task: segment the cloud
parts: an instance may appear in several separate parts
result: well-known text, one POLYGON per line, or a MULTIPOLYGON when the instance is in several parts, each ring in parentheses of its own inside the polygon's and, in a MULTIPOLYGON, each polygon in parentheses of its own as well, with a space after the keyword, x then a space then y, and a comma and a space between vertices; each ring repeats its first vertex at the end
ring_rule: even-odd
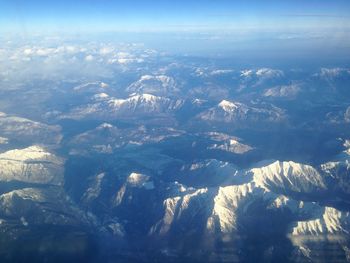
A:
POLYGON ((19 83, 34 79, 61 80, 69 77, 75 74, 77 78, 82 77, 93 80, 95 76, 110 76, 119 68, 115 65, 123 66, 124 70, 128 67, 144 62, 157 54, 154 50, 148 49, 142 45, 134 44, 112 43, 81 41, 77 42, 72 39, 67 40, 62 38, 54 39, 38 38, 33 36, 32 39, 19 39, 9 42, 5 42, 0 51, 0 61, 4 61, 0 65, 0 84, 5 87, 9 86, 9 83, 19 83))
POLYGON ((230 69, 217 69, 219 70, 214 70, 209 74, 212 75, 222 75, 229 74, 234 72, 234 70, 230 69))
POLYGON ((94 60, 94 56, 91 55, 87 55, 85 58, 86 61, 93 61, 94 60))
POLYGON ((343 75, 347 75, 350 76, 350 69, 344 68, 321 68, 320 72, 315 74, 314 76, 320 77, 324 79, 330 79, 338 77, 343 75))

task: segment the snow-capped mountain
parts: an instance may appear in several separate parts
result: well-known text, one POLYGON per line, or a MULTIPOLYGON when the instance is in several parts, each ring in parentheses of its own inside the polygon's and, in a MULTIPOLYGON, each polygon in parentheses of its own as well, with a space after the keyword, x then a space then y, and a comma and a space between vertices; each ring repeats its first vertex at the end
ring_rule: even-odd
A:
POLYGON ((62 137, 61 132, 61 128, 56 125, 49 125, 39 122, 20 117, 5 114, 0 112, 0 135, 10 140, 22 142, 38 143, 53 144, 57 144, 61 141, 62 137))
MULTIPOLYGON (((11 191, 0 195, 0 215, 1 224, 0 229, 23 227, 28 227, 28 228, 40 226, 42 224, 54 226, 78 226, 81 224, 89 225, 89 219, 70 201, 68 196, 60 188, 54 187, 49 187, 47 188, 25 188, 11 191)), ((18 231, 14 231, 14 236, 16 236, 18 231)))
MULTIPOLYGON (((163 201, 163 216, 151 229, 151 234, 165 238, 176 235, 176 231, 180 231, 177 235, 184 235, 190 238, 192 228, 209 238, 218 237, 224 242, 234 242, 234 237, 242 234, 242 225, 249 223, 244 221, 254 217, 262 217, 260 213, 271 213, 267 211, 279 214, 280 220, 284 220, 283 213, 290 214, 289 221, 280 223, 288 225, 288 237, 295 246, 295 252, 300 251, 305 258, 305 248, 310 249, 312 243, 306 243, 305 237, 325 235, 332 236, 340 242, 334 244, 347 250, 346 237, 350 228, 349 221, 349 212, 340 211, 333 207, 324 206, 316 202, 304 201, 305 196, 317 193, 324 193, 328 190, 327 177, 319 168, 292 162, 274 162, 270 164, 261 165, 242 171, 225 172, 228 168, 224 165, 216 166, 217 170, 223 169, 221 176, 228 178, 233 176, 240 177, 241 180, 232 180, 230 185, 226 186, 194 189, 182 186, 182 190, 175 193, 163 201)), ((212 165, 203 163, 203 165, 198 164, 192 165, 194 170, 212 165)))
POLYGON ((263 94, 263 96, 267 97, 276 98, 295 99, 301 91, 301 89, 300 85, 296 84, 290 84, 292 85, 287 85, 276 87, 270 88, 265 90, 263 94))
POLYGON ((283 111, 276 107, 264 108, 252 107, 242 103, 225 100, 222 100, 218 105, 198 115, 198 119, 199 118, 204 121, 231 123, 238 127, 242 127, 250 125, 253 123, 255 124, 260 123, 280 123, 285 121, 286 117, 283 111))
POLYGON ((215 186, 235 184, 239 184, 245 182, 249 180, 249 176, 245 176, 240 172, 238 167, 228 162, 221 161, 214 159, 210 159, 199 162, 195 162, 188 165, 182 167, 181 170, 183 179, 182 180, 189 183, 194 186, 209 186, 215 186))
POLYGON ((282 70, 278 69, 265 68, 261 68, 259 69, 246 69, 241 71, 239 77, 239 87, 238 91, 241 91, 253 89, 257 89, 272 86, 283 81, 285 74, 282 70))
POLYGON ((249 171, 253 174, 253 179, 257 186, 283 192, 311 193, 317 193, 318 191, 325 190, 326 186, 323 178, 316 169, 311 166, 297 163, 291 161, 287 162, 276 161, 272 163, 258 168, 254 168, 249 171))
POLYGON ((62 117, 62 118, 81 119, 96 119, 111 120, 119 118, 129 118, 133 117, 137 118, 149 116, 162 115, 170 114, 182 107, 183 101, 179 100, 173 100, 168 98, 155 96, 150 94, 132 94, 129 98, 123 99, 119 99, 106 97, 106 99, 99 102, 81 106, 72 110, 69 114, 62 117))
POLYGON ((345 149, 342 153, 338 154, 334 160, 328 162, 321 165, 321 170, 327 175, 329 179, 332 182, 331 187, 335 190, 333 191, 343 193, 350 194, 350 140, 345 140, 343 144, 345 149))
POLYGON ((350 228, 350 212, 343 212, 331 207, 325 207, 321 209, 321 210, 319 215, 309 220, 301 221, 296 222, 294 226, 292 226, 291 235, 294 236, 307 236, 307 235, 311 236, 333 234, 343 234, 348 235, 350 228))
POLYGON ((165 75, 144 75, 138 80, 127 87, 126 91, 130 93, 149 94, 153 94, 159 96, 167 96, 175 94, 180 91, 179 90, 175 81, 173 78, 165 75))
POLYGON ((236 154, 244 154, 248 152, 253 150, 253 147, 250 146, 241 142, 241 139, 234 136, 231 136, 227 134, 215 132, 211 132, 207 134, 205 134, 208 138, 209 139, 214 141, 215 143, 209 146, 208 149, 218 150, 235 153, 236 154))
MULTIPOLYGON (((142 44, 138 42, 117 44, 118 34, 105 34, 95 41, 73 41, 73 35, 65 38, 36 36, 29 40, 22 37, 11 40, 10 35, 0 36, 0 112, 0 134, 0 262, 196 262, 313 262, 350 262, 350 154, 349 127, 350 120, 349 91, 350 72, 343 61, 337 65, 335 56, 323 66, 308 60, 304 65, 290 53, 280 55, 293 56, 292 63, 260 60, 250 62, 248 58, 261 57, 263 53, 242 51, 251 49, 238 39, 234 43, 243 48, 234 60, 231 53, 218 52, 220 44, 213 49, 213 56, 168 53, 147 48, 153 41, 142 44)), ((211 38, 203 32, 182 38, 177 34, 171 35, 171 42, 199 38, 204 47, 232 37, 226 34, 211 38)), ((271 36, 291 47, 302 35, 282 35, 278 33, 271 36)), ((309 43, 323 39, 317 34, 311 34, 309 43)))
POLYGON ((184 131, 174 129, 165 127, 163 128, 153 128, 149 129, 142 125, 137 127, 129 128, 117 128, 116 126, 109 123, 102 123, 102 124, 91 130, 84 132, 73 137, 70 143, 72 147, 71 153, 76 154, 101 153, 107 153, 111 154, 114 150, 125 147, 156 143, 163 141, 170 138, 175 138, 184 134, 184 131))
POLYGON ((4 182, 17 181, 28 183, 63 185, 63 175, 64 171, 63 164, 63 159, 47 151, 39 146, 32 146, 27 148, 11 150, 0 154, 0 180, 4 182))

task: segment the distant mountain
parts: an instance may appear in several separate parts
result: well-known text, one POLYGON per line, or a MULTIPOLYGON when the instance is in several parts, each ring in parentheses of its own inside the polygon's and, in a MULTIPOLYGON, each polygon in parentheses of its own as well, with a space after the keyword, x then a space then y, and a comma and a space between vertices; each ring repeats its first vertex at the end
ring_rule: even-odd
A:
POLYGON ((103 153, 110 154, 117 149, 134 145, 135 146, 140 146, 146 144, 158 143, 167 139, 177 137, 183 135, 184 131, 166 127, 158 128, 148 128, 142 125, 137 127, 127 128, 120 128, 108 123, 102 123, 102 124, 93 129, 87 131, 77 135, 70 140, 69 144, 72 149, 69 153, 76 154, 103 153))
POLYGON ((273 106, 269 107, 249 106, 245 104, 239 102, 235 102, 226 100, 222 100, 218 105, 210 109, 199 114, 198 118, 204 121, 208 121, 216 123, 229 123, 237 127, 244 127, 266 123, 281 123, 286 121, 286 116, 283 110, 273 106))
POLYGON ((110 120, 120 118, 129 118, 151 117, 157 115, 163 115, 170 114, 182 107, 183 101, 179 100, 173 100, 168 98, 155 96, 148 94, 132 94, 129 98, 123 99, 118 99, 106 97, 106 99, 101 101, 86 105, 81 106, 72 110, 68 115, 65 115, 61 118, 82 119, 97 119, 110 120))
MULTIPOLYGON (((0 135, 0 262, 171 262, 221 262, 272 262, 321 263, 350 261, 350 143, 349 139, 350 107, 350 70, 336 65, 337 57, 324 64, 335 64, 332 69, 312 61, 291 67, 286 60, 247 61, 261 56, 255 52, 233 58, 215 48, 210 57, 187 54, 173 55, 148 48, 138 41, 117 44, 118 34, 106 34, 95 41, 75 40, 73 35, 66 38, 33 36, 34 39, 1 37, 0 60, 3 65, 0 75, 0 111, 0 135)), ((214 43, 223 39, 209 38, 206 34, 190 35, 185 38, 198 37, 203 44, 214 43)), ((273 35, 292 44, 298 36, 273 35)), ((179 35, 173 34, 170 39, 176 40, 179 35)))
POLYGON ((175 81, 173 78, 165 75, 144 75, 138 80, 127 87, 126 91, 130 93, 147 94, 153 94, 159 96, 167 96, 174 95, 179 92, 179 90, 175 81))
POLYGON ((301 91, 301 89, 300 85, 296 84, 290 84, 292 85, 287 85, 279 86, 271 88, 266 89, 263 93, 264 98, 265 97, 276 98, 295 99, 298 96, 301 91))
POLYGON ((25 143, 31 142, 29 143, 53 144, 57 144, 61 141, 62 137, 61 132, 61 128, 56 125, 48 125, 40 122, 34 121, 24 118, 6 114, 0 112, 0 135, 6 138, 10 141, 25 143))
POLYGON ((243 143, 242 140, 234 136, 231 136, 227 134, 215 132, 210 132, 204 135, 209 139, 214 141, 215 143, 209 146, 208 149, 225 151, 237 154, 244 154, 253 150, 254 148, 250 146, 243 143))

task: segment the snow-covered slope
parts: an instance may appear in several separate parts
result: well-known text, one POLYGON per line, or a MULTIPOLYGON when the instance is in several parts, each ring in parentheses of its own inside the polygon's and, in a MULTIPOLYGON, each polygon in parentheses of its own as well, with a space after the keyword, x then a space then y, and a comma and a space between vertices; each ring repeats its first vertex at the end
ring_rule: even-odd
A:
POLYGON ((182 101, 173 101, 167 98, 163 97, 156 96, 149 94, 142 94, 140 95, 134 95, 126 99, 117 99, 109 101, 110 105, 114 106, 116 111, 125 111, 125 113, 130 110, 133 112, 144 113, 156 113, 165 112, 177 109, 182 105, 182 101))
POLYGON ((262 87, 271 87, 271 85, 274 85, 280 83, 283 79, 285 75, 283 71, 278 69, 265 68, 261 68, 259 69, 249 69, 243 70, 240 72, 239 81, 239 86, 238 90, 240 91, 249 89, 253 88, 255 90, 262 87))
POLYGON ((249 183, 247 184, 230 186, 224 187, 220 187, 217 194, 214 199, 214 204, 211 216, 207 219, 207 231, 214 233, 218 228, 221 233, 229 233, 237 230, 237 224, 238 210, 243 208, 243 211, 248 204, 249 206, 249 201, 255 194, 261 195, 262 189, 255 188, 254 184, 249 183))
POLYGON ((350 140, 344 140, 344 151, 338 155, 335 159, 331 161, 321 165, 321 169, 323 173, 329 177, 330 181, 332 181, 332 188, 335 192, 342 193, 350 194, 350 140))
POLYGON ((13 227, 20 226, 24 226, 24 227, 36 225, 41 227, 45 225, 79 226, 81 224, 88 224, 87 218, 69 199, 64 193, 60 187, 48 187, 46 188, 25 188, 8 192, 0 195, 0 221, 1 219, 0 229, 6 228, 8 224, 13 227))
MULTIPOLYGON (((196 189, 183 187, 183 190, 164 200, 164 216, 152 229, 152 233, 158 233, 164 235, 184 222, 200 217, 205 217, 206 224, 203 229, 210 235, 218 235, 232 233, 238 233, 240 221, 243 217, 259 216, 258 211, 264 211, 273 210, 279 212, 288 210, 293 216, 289 219, 298 226, 297 218, 307 220, 320 216, 323 208, 327 211, 325 219, 333 223, 332 229, 339 229, 344 222, 339 219, 339 213, 334 216, 329 213, 336 210, 332 208, 324 208, 316 203, 296 199, 300 194, 311 195, 327 191, 328 187, 323 175, 316 169, 309 165, 292 162, 282 162, 278 161, 258 165, 251 169, 244 170, 232 169, 229 164, 215 161, 204 163, 198 163, 191 166, 192 171, 207 169, 213 173, 218 173, 227 178, 230 184, 226 186, 196 189), (293 194, 293 198, 288 195, 293 194)), ((307 229, 306 222, 301 229, 307 229)), ((347 218, 348 214, 340 216, 347 218)))
POLYGON ((112 200, 112 206, 117 207, 128 201, 128 198, 130 201, 133 197, 133 194, 139 190, 149 191, 154 190, 155 186, 154 187, 154 183, 149 176, 140 173, 132 172, 126 179, 125 183, 122 185, 115 195, 112 200))
POLYGON ((276 161, 272 163, 258 168, 254 168, 249 171, 253 174, 253 180, 258 186, 279 192, 316 193, 321 190, 325 190, 327 188, 323 178, 316 169, 311 166, 297 163, 291 161, 287 162, 276 161))
POLYGON ((343 212, 331 207, 325 207, 322 212, 318 217, 303 221, 298 221, 292 226, 291 235, 295 236, 304 235, 310 235, 315 236, 325 234, 349 234, 350 228, 350 212, 343 212))
POLYGON ((221 145, 215 144, 208 148, 211 149, 216 149, 234 153, 238 154, 242 154, 252 150, 252 147, 249 146, 241 143, 239 141, 232 139, 227 142, 221 145))
POLYGON ((162 235, 166 235, 174 228, 179 225, 183 224, 183 229, 190 231, 192 226, 195 225, 194 227, 200 229, 201 227, 197 220, 203 221, 203 217, 205 218, 208 212, 208 207, 210 204, 213 193, 206 188, 196 190, 191 188, 187 190, 186 187, 178 196, 170 197, 166 199, 163 203, 164 213, 163 218, 150 229, 150 234, 162 235))
POLYGON ((70 143, 72 147, 71 153, 74 154, 91 152, 108 153, 112 153, 114 149, 123 145, 123 132, 115 126, 109 123, 102 123, 94 129, 84 132, 73 137, 70 143))
POLYGON ((278 98, 293 99, 300 93, 301 89, 301 88, 299 85, 295 84, 290 84, 292 85, 287 85, 270 88, 265 90, 263 94, 263 96, 267 97, 278 98))
POLYGON ((102 184, 105 177, 105 173, 101 173, 96 175, 92 178, 88 188, 86 190, 81 198, 82 203, 87 204, 91 203, 93 201, 99 197, 102 190, 102 184))
POLYGON ((155 75, 157 76, 149 75, 144 75, 138 80, 130 85, 126 90, 127 92, 132 93, 136 93, 143 94, 141 93, 154 94, 160 96, 168 96, 177 92, 178 92, 175 81, 173 78, 165 75, 155 75))
POLYGON ((37 143, 56 144, 60 142, 62 138, 61 132, 61 128, 58 126, 53 126, 34 121, 28 119, 15 116, 9 116, 4 113, 0 113, 0 136, 7 138, 9 140, 24 142, 37 143))
POLYGON ((109 123, 102 123, 102 124, 93 129, 74 136, 70 142, 72 149, 69 153, 74 154, 83 154, 96 153, 112 154, 115 150, 123 147, 141 145, 151 143, 157 143, 166 139, 180 136, 185 133, 183 131, 165 127, 161 128, 154 127, 148 128, 142 125, 136 128, 135 127, 129 128, 119 128, 109 123))
POLYGON ((284 121, 286 117, 283 111, 276 107, 262 108, 264 107, 252 107, 242 103, 225 100, 222 100, 217 106, 210 109, 202 113, 197 117, 204 121, 219 122, 232 123, 238 126, 243 126, 250 125, 254 123, 262 123, 266 122, 271 123, 278 123, 284 121))
POLYGON ((193 186, 199 187, 220 186, 224 186, 234 184, 240 184, 246 182, 250 180, 250 176, 245 174, 240 171, 238 167, 228 162, 221 161, 214 159, 210 159, 197 162, 195 162, 189 165, 186 165, 181 168, 183 175, 182 176, 183 180, 187 181, 193 186))
POLYGON ((63 183, 63 175, 64 171, 63 164, 63 159, 47 151, 43 148, 39 146, 32 146, 27 148, 11 150, 0 154, 0 181, 19 181, 28 183, 51 184, 59 185, 63 183))
POLYGON ((98 119, 112 119, 129 117, 129 118, 133 117, 138 118, 148 116, 162 115, 171 113, 178 109, 183 105, 183 101, 179 100, 172 100, 168 98, 155 96, 150 94, 132 94, 129 98, 121 99, 112 98, 108 97, 104 100, 90 104, 81 106, 75 109, 63 118, 81 119, 87 118, 98 119))
POLYGON ((213 150, 219 150, 227 152, 229 152, 237 154, 244 154, 249 152, 253 150, 254 148, 249 145, 245 144, 242 139, 235 136, 224 133, 218 132, 206 132, 208 133, 198 134, 198 135, 207 139, 211 142, 209 146, 208 145, 208 149, 213 150))

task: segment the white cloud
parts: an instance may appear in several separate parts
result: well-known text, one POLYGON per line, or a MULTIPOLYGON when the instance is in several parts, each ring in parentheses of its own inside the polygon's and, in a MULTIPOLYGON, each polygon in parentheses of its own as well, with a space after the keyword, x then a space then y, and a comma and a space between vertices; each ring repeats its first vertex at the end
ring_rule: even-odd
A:
POLYGON ((115 44, 100 42, 75 42, 70 39, 68 43, 63 39, 47 39, 43 37, 34 41, 26 41, 18 40, 3 45, 0 50, 0 60, 7 63, 0 63, 0 75, 4 76, 0 82, 7 82, 4 86, 8 86, 8 82, 19 83, 28 80, 37 78, 53 80, 57 79, 61 80, 74 74, 77 78, 81 77, 91 79, 102 76, 110 76, 120 69, 110 64, 122 65, 124 69, 130 67, 137 63, 141 63, 153 56, 154 52, 150 51, 139 45, 125 44, 115 44))
POLYGON ((209 74, 214 75, 222 75, 229 74, 234 72, 234 70, 226 69, 220 69, 218 70, 214 70, 209 74))
POLYGON ((102 48, 101 48, 99 52, 101 54, 99 55, 105 56, 103 55, 108 55, 114 52, 114 48, 112 47, 104 47, 102 48))
POLYGON ((344 74, 350 75, 350 69, 342 68, 322 68, 320 72, 321 73, 316 74, 316 76, 319 76, 323 78, 334 78, 344 74))
POLYGON ((87 55, 85 58, 86 61, 93 61, 94 60, 94 56, 91 55, 87 55))
POLYGON ((32 49, 31 48, 27 48, 23 50, 24 55, 28 55, 26 56, 31 55, 34 53, 32 49))

